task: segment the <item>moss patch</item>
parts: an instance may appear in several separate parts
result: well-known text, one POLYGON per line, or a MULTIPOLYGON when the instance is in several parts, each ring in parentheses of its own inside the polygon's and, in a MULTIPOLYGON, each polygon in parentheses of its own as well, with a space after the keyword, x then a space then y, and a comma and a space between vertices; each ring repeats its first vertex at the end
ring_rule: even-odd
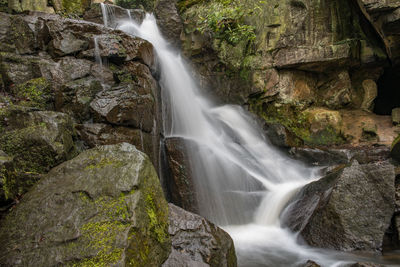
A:
POLYGON ((42 77, 43 78, 38 78, 30 80, 24 83, 17 86, 13 89, 13 93, 17 100, 19 105, 32 107, 36 107, 42 109, 50 108, 54 93, 49 81, 42 77))

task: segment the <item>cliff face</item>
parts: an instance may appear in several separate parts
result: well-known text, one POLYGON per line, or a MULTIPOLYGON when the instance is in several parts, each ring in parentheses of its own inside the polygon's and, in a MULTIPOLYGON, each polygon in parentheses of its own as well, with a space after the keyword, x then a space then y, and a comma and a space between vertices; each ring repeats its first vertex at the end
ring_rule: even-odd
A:
MULTIPOLYGON (((398 9, 399 5, 398 1, 317 1, 310 0, 290 1, 233 1, 178 1, 177 8, 182 17, 184 29, 181 35, 183 51, 191 58, 201 76, 201 81, 213 92, 229 102, 235 102, 249 105, 251 110, 259 115, 269 123, 278 123, 284 125, 288 131, 296 137, 290 144, 326 145, 350 143, 355 144, 371 141, 389 145, 395 134, 389 117, 377 117, 369 112, 374 111, 381 115, 390 115, 391 109, 384 114, 379 113, 380 106, 391 97, 384 99, 385 91, 391 91, 383 85, 386 73, 397 66, 399 42, 397 38, 398 9)), ((400 103, 394 103, 392 108, 400 106, 400 103)))

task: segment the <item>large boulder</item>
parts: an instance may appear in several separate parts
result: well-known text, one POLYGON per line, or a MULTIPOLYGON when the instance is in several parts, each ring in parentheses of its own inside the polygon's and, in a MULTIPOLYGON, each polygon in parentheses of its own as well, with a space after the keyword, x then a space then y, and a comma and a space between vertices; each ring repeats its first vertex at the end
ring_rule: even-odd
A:
POLYGON ((198 208, 196 195, 190 167, 189 156, 187 152, 187 148, 196 146, 195 144, 189 140, 173 137, 175 138, 166 138, 165 141, 166 160, 168 164, 168 168, 169 172, 166 176, 166 184, 171 202, 180 207, 191 212, 198 213, 198 208))
POLYGON ((170 239, 168 233, 168 207, 163 195, 157 175, 147 156, 131 145, 124 143, 118 145, 102 146, 85 151, 75 158, 58 166, 50 171, 33 190, 26 194, 21 203, 2 221, 0 236, 2 247, 0 254, 0 266, 54 266, 58 265, 101 266, 160 266, 167 258, 170 251, 170 239))
POLYGON ((6 198, 13 199, 24 193, 45 173, 58 164, 75 156, 77 151, 74 141, 75 137, 74 125, 71 117, 62 113, 50 111, 35 111, 25 108, 17 108, 11 107, 4 110, 0 116, 1 120, 0 134, 0 150, 3 150, 12 160, 4 165, 0 174, 3 179, 3 189, 6 198))
POLYGON ((283 214, 283 218, 287 226, 294 231, 298 231, 303 239, 310 245, 320 247, 346 251, 362 250, 377 251, 381 250, 384 234, 390 225, 394 210, 394 167, 387 161, 360 165, 357 161, 353 161, 349 166, 340 169, 315 182, 306 185, 295 197, 283 214))
POLYGON ((169 231, 171 238, 173 250, 168 259, 162 266, 165 267, 179 267, 190 266, 203 267, 207 266, 226 267, 232 267, 236 266, 236 256, 233 242, 230 236, 223 230, 198 215, 186 211, 172 204, 169 204, 169 231))

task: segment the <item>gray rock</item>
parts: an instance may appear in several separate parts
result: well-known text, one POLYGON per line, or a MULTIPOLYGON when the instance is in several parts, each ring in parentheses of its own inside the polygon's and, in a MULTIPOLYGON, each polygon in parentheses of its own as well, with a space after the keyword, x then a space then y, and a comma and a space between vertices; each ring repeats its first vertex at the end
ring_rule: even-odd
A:
POLYGON ((180 46, 180 37, 183 30, 183 23, 176 6, 178 0, 169 1, 171 0, 158 0, 156 3, 154 12, 157 19, 157 23, 161 31, 167 40, 175 46, 180 46))
POLYGON ((390 224, 394 209, 394 168, 388 161, 361 165, 354 161, 350 165, 319 180, 306 185, 294 198, 293 202, 289 205, 283 216, 287 226, 294 231, 298 231, 307 243, 314 246, 345 251, 364 250, 376 251, 381 250, 384 235, 390 224))
MULTIPOLYGON (((196 266, 207 266, 207 264, 211 266, 226 266, 230 267, 236 266, 236 256, 233 241, 227 233, 218 227, 198 215, 186 211, 172 204, 169 204, 169 231, 171 238, 173 248, 176 252, 170 257, 169 262, 164 266, 174 266, 172 265, 174 259, 178 258, 180 262, 190 262, 187 257, 196 262, 196 266)), ((183 265, 186 266, 193 266, 191 265, 183 265)))
POLYGON ((163 195, 155 170, 145 154, 141 153, 132 145, 124 143, 118 145, 98 147, 84 152, 75 158, 52 169, 5 219, 0 227, 0 239, 3 247, 0 253, 0 266, 37 266, 76 265, 127 266, 160 266, 167 258, 170 252, 170 240, 168 234, 168 207, 163 195))
POLYGON ((103 91, 96 95, 96 98, 91 102, 90 106, 95 114, 97 121, 106 121, 113 124, 125 126, 131 126, 137 129, 141 129, 146 132, 151 132, 153 128, 155 117, 155 102, 151 92, 142 88, 130 84, 110 88, 112 89, 103 91))
POLYGON ((166 183, 171 202, 184 209, 191 212, 198 213, 198 207, 195 193, 194 182, 191 175, 190 164, 186 150, 188 146, 194 147, 196 145, 188 140, 180 138, 166 138, 165 143, 166 155, 170 174, 166 178, 166 183))

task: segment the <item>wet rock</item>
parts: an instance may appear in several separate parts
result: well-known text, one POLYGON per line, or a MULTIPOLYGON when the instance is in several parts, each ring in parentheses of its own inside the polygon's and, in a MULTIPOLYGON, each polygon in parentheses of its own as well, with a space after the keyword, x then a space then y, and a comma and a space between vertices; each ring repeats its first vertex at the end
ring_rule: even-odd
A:
POLYGON ((45 173, 51 168, 62 162, 71 158, 76 155, 76 148, 74 142, 75 133, 72 120, 68 115, 61 113, 49 111, 34 111, 24 108, 9 108, 3 112, 1 117, 2 129, 2 133, 0 137, 0 149, 12 157, 12 161, 5 164, 2 172, 4 185, 3 188, 6 198, 13 199, 24 193, 45 173))
MULTIPOLYGON (((126 20, 130 18, 128 12, 130 12, 131 18, 135 21, 140 24, 144 19, 146 14, 144 10, 138 9, 132 9, 128 11, 125 9, 115 5, 108 4, 106 8, 108 12, 113 14, 113 18, 109 18, 108 25, 106 26, 113 28, 117 27, 117 21, 125 19, 126 20)), ((104 25, 102 10, 101 9, 100 3, 93 3, 88 10, 84 13, 83 18, 84 20, 104 25)))
POLYGON ((180 37, 183 30, 183 23, 176 6, 177 4, 177 0, 172 1, 168 0, 158 0, 155 6, 154 13, 157 19, 157 23, 161 31, 167 40, 171 42, 175 46, 180 46, 180 37))
POLYGON ((165 143, 166 155, 170 174, 168 175, 166 184, 169 192, 171 202, 188 211, 198 213, 198 209, 194 186, 190 169, 190 164, 186 150, 188 146, 192 147, 196 145, 187 140, 180 138, 166 138, 165 143))
POLYGON ((290 154, 295 158, 303 161, 313 165, 330 165, 347 164, 353 159, 357 160, 361 164, 365 164, 380 161, 384 161, 390 159, 390 148, 386 146, 359 146, 361 147, 339 148, 310 148, 294 147, 290 149, 290 154))
POLYGON ((294 134, 287 130, 287 128, 282 125, 278 123, 266 123, 264 126, 265 133, 271 143, 276 146, 284 148, 293 147, 301 143, 301 142, 294 134))
POLYGON ((308 260, 304 266, 305 267, 321 267, 320 265, 315 262, 311 260, 308 260))
POLYGON ((142 88, 137 87, 131 84, 123 85, 114 87, 109 90, 103 91, 96 95, 96 98, 92 101, 90 105, 98 121, 106 121, 113 124, 125 126, 131 126, 137 129, 141 129, 147 132, 151 132, 153 128, 155 117, 155 102, 151 92, 142 88))
POLYGON ((394 167, 387 161, 360 165, 357 161, 353 161, 350 165, 328 175, 318 181, 308 184, 296 195, 283 216, 287 226, 294 231, 299 231, 302 237, 309 245, 345 251, 363 250, 376 251, 381 250, 384 235, 390 224, 394 209, 394 167))
POLYGON ((96 264, 103 266, 115 265, 122 266, 160 266, 167 258, 170 252, 170 239, 168 233, 168 207, 163 195, 155 170, 146 156, 131 145, 124 143, 117 145, 99 147, 85 151, 75 158, 58 166, 50 171, 33 190, 26 194, 21 203, 2 221, 0 239, 3 245, 0 254, 0 265, 5 266, 18 266, 92 265, 96 264))
POLYGON ((81 140, 85 142, 90 148, 101 145, 106 145, 117 144, 123 142, 129 143, 136 146, 137 149, 147 154, 155 165, 152 140, 152 136, 138 129, 134 129, 126 127, 112 126, 112 125, 97 123, 86 123, 77 126, 78 134, 81 140))
POLYGON ((371 263, 363 262, 360 262, 350 265, 350 267, 383 267, 383 265, 379 264, 371 263))
POLYGON ((8 53, 3 53, 0 56, 0 72, 4 81, 5 85, 8 87, 15 85, 21 84, 33 79, 41 77, 40 64, 40 58, 36 56, 22 56, 14 54, 8 53))
POLYGON ((392 110, 392 121, 394 125, 396 125, 400 124, 400 108, 396 108, 392 110))
POLYGON ((186 211, 172 204, 169 204, 169 231, 171 238, 173 250, 176 250, 163 266, 166 267, 172 267, 174 263, 174 259, 178 258, 180 262, 185 262, 189 264, 190 260, 186 258, 188 257, 198 265, 183 265, 186 266, 224 266, 231 267, 236 266, 236 258, 234 246, 232 239, 226 232, 198 215, 186 211))

